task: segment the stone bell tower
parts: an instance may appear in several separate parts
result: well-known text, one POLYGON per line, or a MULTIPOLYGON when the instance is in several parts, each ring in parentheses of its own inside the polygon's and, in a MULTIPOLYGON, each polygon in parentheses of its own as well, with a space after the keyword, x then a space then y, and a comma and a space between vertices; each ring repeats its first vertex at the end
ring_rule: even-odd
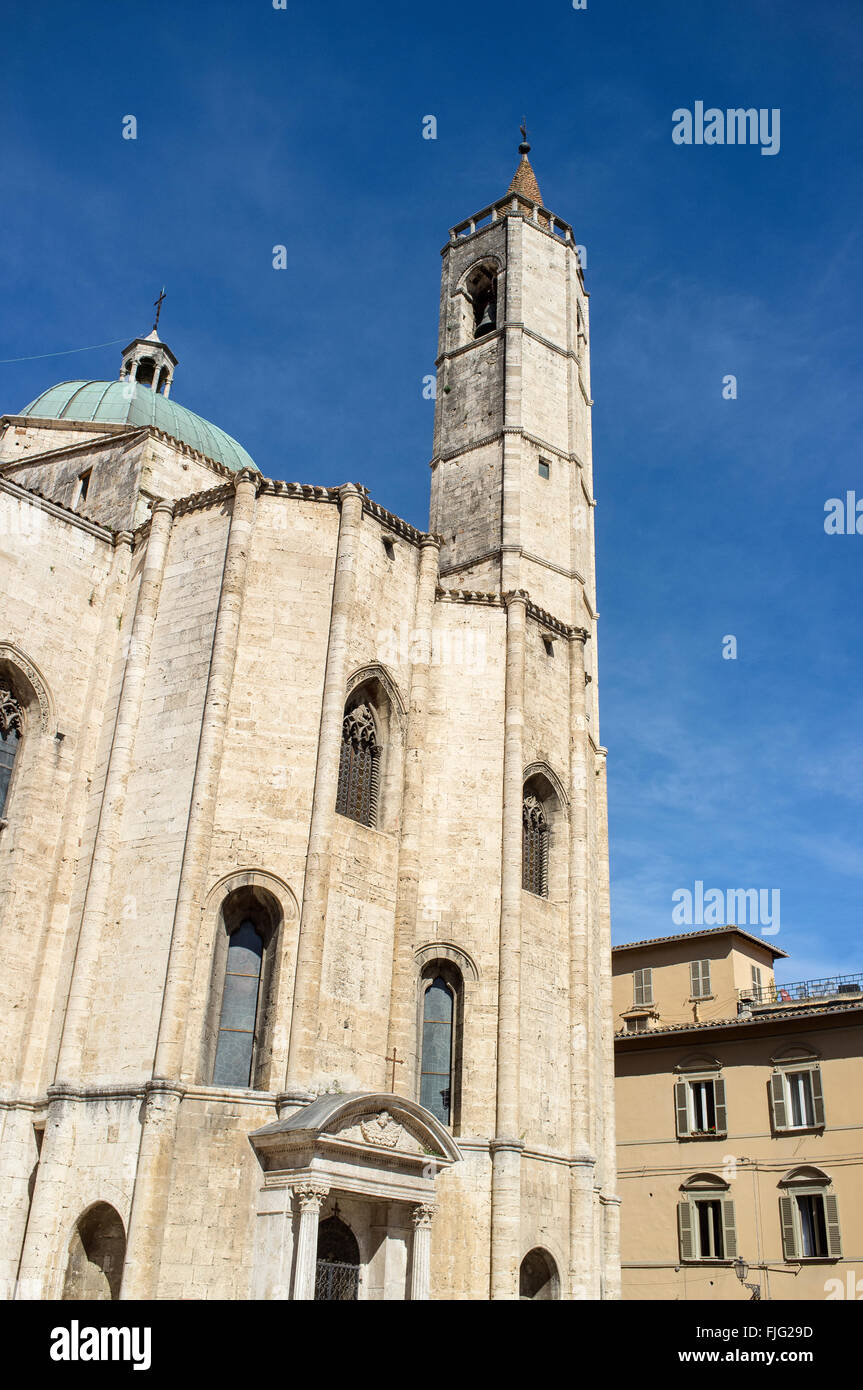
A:
POLYGON ((588 300, 572 228, 543 206, 526 140, 519 147, 521 160, 506 196, 452 230, 443 258, 430 530, 443 536, 441 571, 449 585, 501 592, 523 588, 541 605, 566 622, 577 622, 583 588, 593 602, 592 496, 588 300))
POLYGON ((588 299, 573 230, 543 204, 523 126, 519 164, 506 195, 452 229, 443 251, 430 531, 441 535, 440 584, 466 602, 497 601, 507 610, 500 663, 504 667, 495 1131, 491 1146, 490 1290, 492 1298, 512 1298, 530 1284, 528 1245, 552 1248, 566 1271, 566 1297, 617 1297, 618 1202, 614 1162, 613 1069, 610 1012, 610 940, 605 754, 599 741, 588 299), (548 837, 549 882, 531 882, 522 857, 539 806, 548 837), (553 1153, 558 1180, 543 1166, 553 1153), (560 1178, 556 1202, 548 1194, 560 1178))

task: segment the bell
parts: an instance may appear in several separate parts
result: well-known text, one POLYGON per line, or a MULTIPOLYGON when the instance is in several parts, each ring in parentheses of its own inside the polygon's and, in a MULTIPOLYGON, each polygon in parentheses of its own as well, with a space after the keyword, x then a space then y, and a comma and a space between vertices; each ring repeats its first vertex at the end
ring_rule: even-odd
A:
POLYGON ((494 314, 492 312, 492 303, 490 300, 486 305, 481 318, 476 327, 475 333, 475 337, 481 336, 495 329, 496 326, 494 314))

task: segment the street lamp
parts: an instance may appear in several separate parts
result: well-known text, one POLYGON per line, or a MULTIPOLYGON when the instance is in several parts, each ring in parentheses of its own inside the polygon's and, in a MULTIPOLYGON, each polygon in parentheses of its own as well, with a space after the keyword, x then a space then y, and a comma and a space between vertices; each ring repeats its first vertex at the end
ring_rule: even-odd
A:
POLYGON ((738 1279, 751 1293, 751 1301, 761 1301, 761 1288, 759 1284, 746 1282, 749 1271, 749 1266, 747 1262, 739 1257, 733 1261, 733 1268, 738 1279))

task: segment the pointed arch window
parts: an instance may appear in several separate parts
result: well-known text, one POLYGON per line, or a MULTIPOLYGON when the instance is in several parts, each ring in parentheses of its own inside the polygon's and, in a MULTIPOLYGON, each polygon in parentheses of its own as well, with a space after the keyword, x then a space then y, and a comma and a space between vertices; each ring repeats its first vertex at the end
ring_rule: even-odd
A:
POLYGON ((537 796, 530 792, 526 792, 523 801, 523 889, 538 896, 548 897, 548 840, 549 827, 543 805, 537 796))
POLYGON ((22 736, 22 717, 20 703, 7 685, 0 688, 0 819, 5 816, 7 799, 15 763, 22 736))
POLYGON ((343 722, 341 751, 336 804, 336 812, 372 828, 377 824, 380 750, 373 711, 368 704, 360 704, 346 712, 343 722))

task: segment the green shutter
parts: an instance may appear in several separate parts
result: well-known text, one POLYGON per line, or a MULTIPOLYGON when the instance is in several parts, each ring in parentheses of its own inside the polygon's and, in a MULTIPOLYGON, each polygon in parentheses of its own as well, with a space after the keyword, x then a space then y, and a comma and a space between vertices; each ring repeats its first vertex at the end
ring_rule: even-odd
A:
POLYGON ((725 1080, 717 1079, 713 1082, 714 1090, 715 1123, 717 1135, 727 1133, 727 1113, 725 1080))
POLYGON ((691 985, 691 996, 698 997, 700 993, 700 969, 699 962, 695 961, 690 963, 691 985))
POLYGON ((695 1257, 694 1252, 693 1209, 689 1201, 685 1199, 678 1203, 678 1222, 680 1255, 682 1260, 691 1260, 695 1257))
POLYGON ((780 1218, 784 1258, 787 1261, 797 1259, 796 1232, 794 1217, 794 1199, 790 1196, 781 1196, 779 1200, 780 1210, 780 1218))
POLYGON ((728 1198, 722 1200, 723 1240, 723 1258, 732 1259, 737 1256, 737 1240, 733 1199, 728 1198))
POLYGON ((820 1125, 825 1125, 825 1111, 822 1079, 820 1067, 815 1066, 810 1072, 813 1105, 814 1123, 820 1125))
POLYGON ((674 1097, 676 1121, 676 1133, 678 1137, 684 1137, 689 1134, 688 1083, 684 1081, 677 1081, 674 1086, 674 1097))
POLYGON ((829 1257, 839 1257, 842 1255, 837 1196, 829 1192, 824 1198, 828 1251, 829 1257))
POLYGON ((787 1111, 784 1087, 784 1075, 780 1072, 774 1072, 770 1077, 769 1090, 773 1126, 774 1130, 787 1130, 787 1111))

